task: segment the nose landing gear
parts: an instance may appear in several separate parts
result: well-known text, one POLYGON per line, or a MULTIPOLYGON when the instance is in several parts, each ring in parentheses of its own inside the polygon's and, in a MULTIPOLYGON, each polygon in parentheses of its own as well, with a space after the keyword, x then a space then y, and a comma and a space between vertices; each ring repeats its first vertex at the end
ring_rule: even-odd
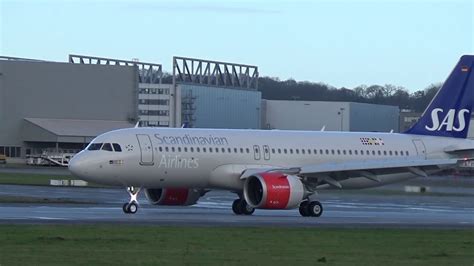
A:
POLYGON ((123 208, 123 212, 129 214, 135 214, 138 210, 138 202, 137 197, 139 192, 141 188, 136 189, 136 188, 132 186, 128 186, 130 187, 127 187, 127 191, 130 196, 130 199, 128 203, 124 203, 123 208))

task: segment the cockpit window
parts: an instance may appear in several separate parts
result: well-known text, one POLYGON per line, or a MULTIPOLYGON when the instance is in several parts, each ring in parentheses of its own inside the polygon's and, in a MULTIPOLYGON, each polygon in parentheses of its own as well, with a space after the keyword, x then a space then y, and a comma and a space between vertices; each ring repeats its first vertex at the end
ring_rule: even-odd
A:
POLYGON ((114 143, 112 144, 115 151, 116 152, 121 152, 122 150, 120 145, 116 143, 114 143))
POLYGON ((104 143, 104 144, 101 149, 101 150, 112 151, 113 151, 112 147, 110 143, 104 143))
POLYGON ((87 150, 91 151, 96 150, 100 150, 100 147, 101 149, 103 143, 93 143, 91 144, 90 144, 87 150))

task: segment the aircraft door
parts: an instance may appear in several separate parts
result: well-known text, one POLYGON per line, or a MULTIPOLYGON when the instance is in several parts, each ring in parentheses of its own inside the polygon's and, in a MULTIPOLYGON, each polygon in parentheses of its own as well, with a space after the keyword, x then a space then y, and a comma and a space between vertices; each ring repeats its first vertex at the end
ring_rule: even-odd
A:
POLYGON ((270 160, 270 149, 268 145, 263 145, 263 149, 264 159, 266 160, 270 160))
POLYGON ((254 159, 256 160, 260 160, 261 158, 260 147, 258 145, 254 145, 253 147, 254 153, 254 159))
POLYGON ((141 154, 140 165, 152 165, 154 164, 153 159, 153 148, 151 140, 149 136, 150 135, 142 134, 138 134, 136 135, 138 140, 141 154))
POLYGON ((425 158, 426 158, 426 149, 424 144, 422 140, 416 139, 418 140, 413 140, 414 145, 417 151, 417 154, 422 157, 425 158))

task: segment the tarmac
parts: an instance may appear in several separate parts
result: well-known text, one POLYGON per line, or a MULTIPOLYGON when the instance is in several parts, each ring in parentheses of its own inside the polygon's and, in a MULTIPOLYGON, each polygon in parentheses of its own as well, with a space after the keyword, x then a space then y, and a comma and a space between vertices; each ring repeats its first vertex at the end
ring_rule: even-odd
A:
MULTIPOLYGON (((233 215, 231 208, 232 201, 238 196, 227 191, 211 191, 201 198, 195 206, 155 206, 148 203, 142 192, 139 197, 140 209, 136 214, 123 214, 121 205, 129 200, 125 189, 107 188, 94 188, 6 185, 0 185, 0 197, 30 197, 42 199, 54 199, 58 201, 71 201, 75 203, 0 203, 0 224, 121 224, 175 226, 228 226, 251 227, 317 227, 350 228, 459 228, 474 229, 474 196, 469 193, 457 193, 414 194, 391 190, 327 191, 320 192, 317 198, 323 205, 325 211, 321 217, 301 217, 297 210, 256 210, 253 216, 233 215)), ((471 187, 464 188, 471 192, 471 187)), ((449 191, 454 189, 448 187, 449 191)))

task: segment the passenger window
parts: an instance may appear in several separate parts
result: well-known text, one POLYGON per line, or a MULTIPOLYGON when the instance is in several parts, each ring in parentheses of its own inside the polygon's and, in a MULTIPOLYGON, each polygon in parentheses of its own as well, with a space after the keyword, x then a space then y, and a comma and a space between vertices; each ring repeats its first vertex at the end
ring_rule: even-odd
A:
POLYGON ((289 149, 291 155, 292 153, 293 155, 293 149, 289 149))
POLYGON ((287 149, 282 150, 284 151, 284 154, 287 154, 287 149))
POLYGON ((379 149, 378 153, 379 157, 381 155, 381 151, 379 149))
POLYGON ((168 152, 169 150, 169 148, 167 147, 165 147, 165 151, 168 152))
POLYGON ((209 153, 212 153, 213 151, 212 147, 209 147, 209 153))
POLYGON ((225 153, 225 148, 221 148, 222 153, 225 153))
POLYGON ((349 150, 349 155, 352 155, 352 150, 349 150))
POLYGON ((178 149, 178 152, 181 152, 181 147, 176 148, 178 149))
POLYGON ((100 150, 101 146, 102 148, 103 143, 92 143, 94 144, 90 144, 88 148, 88 150, 92 151, 95 150, 100 150))
POLYGON ((390 157, 391 156, 393 155, 393 154, 391 150, 389 152, 390 157))
POLYGON ((159 147, 159 151, 162 152, 163 151, 162 147, 159 147))
MULTIPOLYGON (((311 149, 308 149, 308 154, 311 154, 311 149)), ((315 151, 316 151, 316 150, 315 149, 315 151)))
POLYGON ((200 148, 198 146, 196 149, 198 153, 200 152, 200 148))
POLYGON ((237 148, 234 148, 234 153, 237 153, 238 152, 237 148))
POLYGON ((368 150, 366 150, 366 155, 370 155, 370 151, 368 150))
POLYGON ((339 150, 337 150, 337 154, 340 155, 341 153, 341 151, 339 150))
POLYGON ((278 154, 281 154, 281 150, 282 149, 278 148, 278 154))
POLYGON ((243 148, 240 148, 240 153, 243 153, 244 152, 243 148))
POLYGON ((404 155, 403 151, 400 151, 400 155, 403 156, 404 155))
POLYGON ((101 149, 107 151, 113 151, 113 149, 110 143, 104 143, 101 149))
POLYGON ((409 156, 409 152, 407 151, 405 151, 406 156, 409 156))
POLYGON ((373 149, 372 154, 373 155, 375 156, 375 151, 373 149))
POLYGON ((335 153, 335 150, 333 148, 331 151, 332 155, 336 154, 335 153))
POLYGON ((305 149, 303 149, 301 150, 302 154, 305 154, 305 149))
POLYGON ((215 148, 215 152, 218 153, 219 151, 219 149, 217 148, 215 148))
POLYGON ((395 153, 395 156, 398 156, 398 151, 393 152, 395 153))
POLYGON ((383 152, 385 156, 387 155, 387 151, 383 150, 385 151, 383 152))
POLYGON ((354 154, 357 155, 358 155, 358 150, 354 150, 354 154))
POLYGON ((122 150, 120 145, 116 143, 114 143, 112 144, 115 151, 117 152, 121 152, 122 150))
POLYGON ((248 148, 246 148, 246 153, 250 153, 250 149, 248 148))
POLYGON ((273 148, 271 150, 273 155, 274 153, 275 155, 275 149, 273 148))
POLYGON ((203 147, 202 149, 205 154, 206 152, 206 147, 203 147))
POLYGON ((329 150, 327 148, 326 150, 326 154, 328 155, 329 154, 329 150))
POLYGON ((171 147, 171 151, 174 152, 175 152, 175 147, 171 147))
POLYGON ((187 152, 187 147, 184 147, 184 152, 187 152))
POLYGON ((231 148, 228 148, 228 153, 232 153, 232 152, 231 148))
POLYGON ((297 149, 295 150, 296 154, 299 154, 299 149, 297 149))
POLYGON ((194 152, 194 148, 192 147, 190 147, 190 152, 194 152))

